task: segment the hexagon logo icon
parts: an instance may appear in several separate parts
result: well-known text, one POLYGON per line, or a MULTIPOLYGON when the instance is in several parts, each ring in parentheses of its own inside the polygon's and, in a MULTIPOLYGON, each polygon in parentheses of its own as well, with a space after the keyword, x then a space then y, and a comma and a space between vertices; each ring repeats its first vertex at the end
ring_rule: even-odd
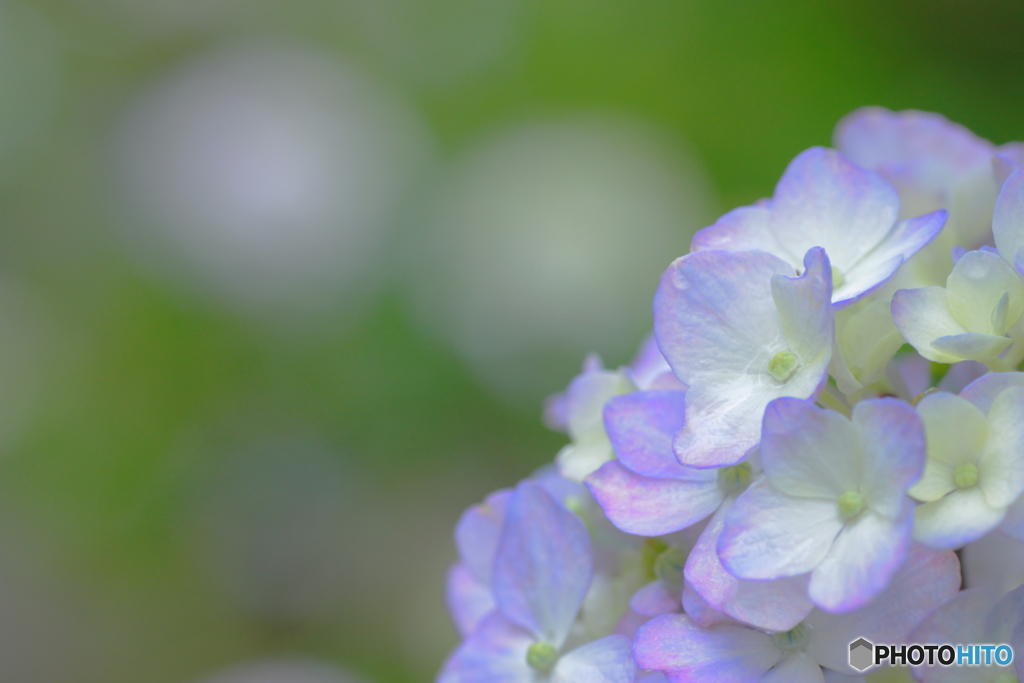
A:
POLYGON ((862 672, 873 665, 873 644, 862 637, 849 645, 849 665, 862 672))

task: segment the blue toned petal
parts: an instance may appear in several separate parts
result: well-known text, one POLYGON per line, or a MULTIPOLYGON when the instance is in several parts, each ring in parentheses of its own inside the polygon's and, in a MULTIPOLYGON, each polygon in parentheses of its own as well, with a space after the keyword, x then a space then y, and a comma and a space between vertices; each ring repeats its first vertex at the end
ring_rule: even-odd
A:
POLYGON ((620 529, 629 533, 646 536, 659 536, 689 527, 711 514, 721 503, 723 494, 716 475, 711 479, 703 481, 685 481, 676 479, 641 477, 616 462, 609 462, 587 478, 585 482, 610 521, 620 529))
POLYGON ((437 683, 535 683, 535 673, 527 663, 527 650, 534 641, 530 634, 505 620, 500 615, 494 614, 482 622, 477 631, 459 646, 448 660, 438 677, 437 683))
POLYGON ((1018 170, 1009 177, 1003 185, 997 200, 992 221, 992 229, 996 245, 1001 256, 1009 263, 1013 265, 1019 250, 1024 247, 1024 170, 1018 170))
POLYGON ((469 570, 479 583, 490 586, 492 565, 505 518, 507 504, 512 492, 508 490, 501 490, 489 495, 482 504, 470 507, 464 512, 455 529, 455 538, 460 556, 469 570))
POLYGON ((729 624, 720 624, 707 628, 700 627, 685 615, 672 614, 656 617, 640 629, 634 643, 634 654, 640 669, 665 672, 669 680, 682 682, 749 683, 756 681, 782 658, 770 635, 744 626, 729 624))
POLYGON ((876 290, 891 278, 902 265, 936 237, 944 227, 948 216, 946 211, 941 210, 902 221, 896 224, 888 235, 865 257, 843 274, 845 282, 834 287, 833 300, 839 306, 850 305, 876 290))
POLYGON ((448 572, 446 596, 447 606, 459 632, 464 638, 473 633, 482 620, 496 608, 489 586, 479 583, 465 565, 460 563, 452 566, 448 572))
POLYGON ((740 251, 759 250, 776 255, 789 261, 794 268, 800 267, 799 254, 793 255, 789 254, 773 235, 769 226, 771 214, 771 202, 763 201, 755 205, 737 208, 725 214, 712 225, 697 232, 691 243, 691 251, 711 250, 740 251))
POLYGON ((647 391, 623 395, 614 398, 605 405, 604 414, 605 427, 617 457, 622 464, 638 474, 650 477, 670 477, 679 479, 702 480, 713 478, 714 474, 681 466, 672 451, 672 444, 675 434, 685 425, 685 391, 647 391))
POLYGON ((654 617, 663 614, 675 612, 679 610, 681 602, 678 590, 674 592, 662 580, 655 580, 638 590, 632 597, 629 604, 632 611, 646 617, 654 617))
POLYGON ((632 683, 636 673, 636 666, 632 653, 632 646, 628 639, 619 635, 611 635, 580 647, 562 656, 556 664, 551 677, 551 683, 632 683))
POLYGON ((560 647, 569 631, 590 585, 593 567, 591 546, 586 527, 580 518, 560 505, 539 485, 529 480, 518 485, 509 502, 504 526, 494 563, 492 588, 501 613, 510 621, 528 630, 538 639, 560 647))
POLYGON ((921 419, 910 405, 897 399, 866 399, 854 407, 852 422, 859 430, 862 443, 863 490, 867 507, 892 519, 897 518, 902 512, 908 489, 921 477, 927 457, 925 430, 921 419))
POLYGON ((794 628, 814 607, 807 595, 808 575, 769 581, 749 581, 738 579, 726 571, 719 560, 716 548, 733 500, 729 497, 714 515, 687 559, 684 572, 687 583, 709 607, 762 630, 783 632, 794 628))
POLYGON ((770 228, 776 240, 795 256, 799 257, 812 247, 822 247, 828 253, 834 267, 845 275, 890 233, 897 219, 900 203, 896 189, 876 173, 853 165, 839 152, 819 147, 805 150, 792 161, 776 188, 773 198, 770 228))

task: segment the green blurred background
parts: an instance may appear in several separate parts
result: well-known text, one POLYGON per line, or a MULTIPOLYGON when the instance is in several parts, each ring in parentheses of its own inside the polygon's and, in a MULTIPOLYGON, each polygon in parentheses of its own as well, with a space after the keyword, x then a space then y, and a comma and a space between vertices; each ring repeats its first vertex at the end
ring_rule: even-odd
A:
POLYGON ((936 0, 765 3, 693 0, 2 0, 0 21, 0 679, 12 682, 324 681, 312 661, 379 683, 430 680, 456 639, 443 608, 444 572, 455 554, 450 531, 463 508, 550 460, 566 439, 541 425, 541 400, 571 380, 587 350, 599 351, 609 365, 623 364, 650 326, 648 302, 662 270, 718 211, 768 196, 787 162, 806 146, 828 144, 837 119, 863 104, 938 111, 997 143, 1024 138, 1024 3, 936 0), (230 666, 279 658, 307 662, 308 678, 214 678, 230 666))

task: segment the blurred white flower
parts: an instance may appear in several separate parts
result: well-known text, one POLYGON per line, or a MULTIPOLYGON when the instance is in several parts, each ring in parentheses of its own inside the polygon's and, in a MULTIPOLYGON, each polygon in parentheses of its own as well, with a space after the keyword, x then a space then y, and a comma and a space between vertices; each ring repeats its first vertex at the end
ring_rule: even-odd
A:
POLYGON ((700 168, 673 139, 643 124, 610 117, 582 116, 553 122, 522 124, 498 130, 466 149, 455 162, 446 183, 434 196, 422 230, 407 251, 415 305, 420 319, 461 353, 477 373, 499 396, 528 405, 564 381, 585 353, 595 350, 614 365, 627 360, 637 339, 647 333, 652 323, 650 302, 662 272, 674 258, 688 251, 688 241, 709 217, 709 187, 700 168))
POLYGON ((117 131, 115 157, 119 192, 129 212, 129 234, 136 252, 146 267, 186 288, 213 295, 254 316, 275 321, 284 316, 318 313, 342 301, 350 307, 364 297, 384 278, 386 241, 402 197, 430 157, 432 143, 424 123, 393 94, 324 51, 303 47, 259 47, 250 45, 226 48, 185 64, 141 95, 130 108, 117 131))

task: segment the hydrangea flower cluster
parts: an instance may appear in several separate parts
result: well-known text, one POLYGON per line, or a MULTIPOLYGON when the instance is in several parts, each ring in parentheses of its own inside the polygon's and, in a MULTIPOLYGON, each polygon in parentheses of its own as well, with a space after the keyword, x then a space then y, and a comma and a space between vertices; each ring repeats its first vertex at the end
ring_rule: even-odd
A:
POLYGON ((862 637, 877 643, 1007 643, 1019 649, 1011 667, 911 667, 916 681, 1017 681, 1024 673, 1024 566, 988 571, 1024 539, 1024 143, 997 147, 936 114, 868 108, 853 112, 837 126, 836 149, 812 148, 798 155, 784 172, 772 198, 731 211, 693 237, 691 252, 669 264, 653 300, 654 330, 630 366, 609 371, 594 355, 565 392, 548 400, 545 419, 572 439, 549 467, 465 512, 455 532, 460 558, 448 575, 448 605, 464 640, 443 666, 438 683, 814 683, 864 680, 848 661, 849 644, 862 637), (962 576, 958 552, 982 570, 962 576))

